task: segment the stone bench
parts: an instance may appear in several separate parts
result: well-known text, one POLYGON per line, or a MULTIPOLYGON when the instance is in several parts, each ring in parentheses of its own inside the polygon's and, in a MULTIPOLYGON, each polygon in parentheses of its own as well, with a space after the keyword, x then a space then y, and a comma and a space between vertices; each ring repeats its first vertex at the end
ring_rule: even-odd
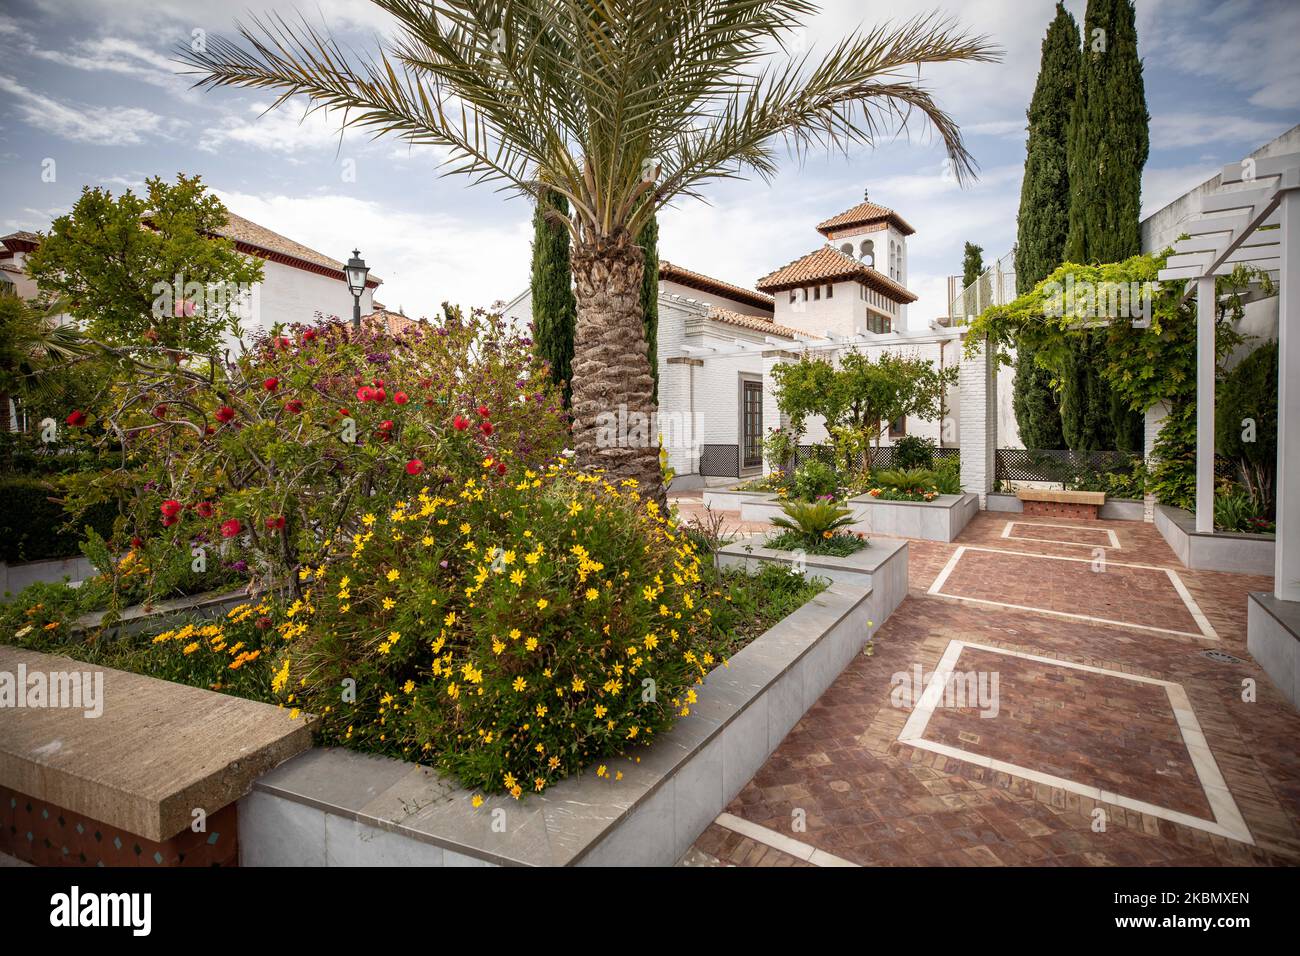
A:
POLYGON ((37 865, 142 866, 235 864, 238 857, 236 803, 263 773, 311 747, 310 727, 303 719, 291 720, 288 709, 6 645, 0 645, 0 852, 37 865), (50 706, 57 689, 61 706, 50 706))
POLYGON ((1021 488, 1016 491, 1017 498, 1022 502, 1024 514, 1043 516, 1095 520, 1098 516, 1099 509, 1105 504, 1106 498, 1105 493, 1073 490, 1055 490, 1028 488, 1021 488))

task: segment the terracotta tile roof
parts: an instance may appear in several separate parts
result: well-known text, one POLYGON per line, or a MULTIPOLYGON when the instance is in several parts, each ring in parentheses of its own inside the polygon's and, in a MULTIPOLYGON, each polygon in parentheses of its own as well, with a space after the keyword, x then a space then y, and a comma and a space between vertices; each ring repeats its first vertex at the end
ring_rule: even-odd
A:
POLYGON ((399 312, 394 312, 379 306, 375 311, 362 317, 362 323, 367 325, 382 324, 387 332, 391 334, 399 334, 419 324, 417 320, 412 319, 399 312))
POLYGON ((903 286, 867 265, 828 246, 823 247, 778 269, 756 282, 758 289, 774 292, 795 288, 819 282, 856 280, 896 302, 909 304, 918 298, 903 286))
MULTIPOLYGON (((215 231, 218 235, 236 242, 237 246, 249 247, 240 250, 274 260, 281 256, 297 261, 288 264, 305 264, 316 267, 310 271, 335 273, 342 277, 343 263, 229 211, 227 225, 215 231)), ((383 281, 372 273, 368 276, 367 285, 373 287, 383 281)))
POLYGON ((40 238, 37 234, 29 231, 16 231, 0 238, 0 242, 6 249, 15 250, 32 250, 39 244, 40 238))
POLYGON ((830 232, 840 229, 877 222, 884 220, 892 222, 905 235, 911 235, 916 231, 904 219, 891 209, 868 201, 865 201, 849 209, 818 224, 817 231, 829 236, 830 232))
POLYGON ((792 339, 801 335, 813 338, 819 337, 806 332, 777 324, 772 319, 738 313, 731 310, 713 307, 707 315, 709 319, 768 334, 792 339))
POLYGON ((761 292, 731 284, 694 271, 683 268, 662 259, 659 264, 660 279, 673 282, 770 311, 774 309, 774 301, 772 297, 761 292))

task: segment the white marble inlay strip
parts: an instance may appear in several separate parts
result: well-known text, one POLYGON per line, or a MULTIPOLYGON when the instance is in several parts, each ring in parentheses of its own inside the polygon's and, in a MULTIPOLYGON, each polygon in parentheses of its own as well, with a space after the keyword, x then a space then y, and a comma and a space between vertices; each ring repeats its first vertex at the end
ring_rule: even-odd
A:
POLYGON ((791 856, 820 867, 858 867, 860 865, 826 852, 776 831, 725 812, 716 817, 715 823, 727 829, 791 856))

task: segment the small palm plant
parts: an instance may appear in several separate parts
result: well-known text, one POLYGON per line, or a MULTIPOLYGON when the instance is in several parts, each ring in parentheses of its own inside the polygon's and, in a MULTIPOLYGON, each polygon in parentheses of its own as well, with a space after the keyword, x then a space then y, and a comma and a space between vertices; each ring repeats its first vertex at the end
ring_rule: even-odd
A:
POLYGON ((848 508, 825 499, 812 502, 789 502, 782 507, 786 517, 776 516, 771 519, 774 525, 797 533, 812 541, 817 541, 833 536, 836 532, 852 523, 854 519, 848 508))
POLYGON ((936 474, 932 470, 920 468, 882 470, 875 473, 873 482, 876 486, 901 491, 909 491, 915 489, 929 490, 934 488, 936 483, 936 474))
POLYGON ((312 109, 336 111, 344 124, 447 150, 446 169, 536 199, 548 191, 566 197, 571 213, 546 212, 572 234, 577 318, 571 380, 574 442, 578 463, 638 481, 649 496, 664 498, 656 448, 604 442, 597 418, 621 407, 648 417, 656 411, 640 298, 645 258, 636 238, 658 209, 676 200, 698 196, 708 182, 754 174, 769 180, 778 170, 775 147, 782 142, 799 156, 815 146, 842 150, 893 135, 913 116, 924 117, 939 135, 959 183, 973 174, 974 164, 954 120, 935 102, 920 75, 923 64, 1000 59, 995 46, 935 14, 851 33, 818 58, 788 54, 786 39, 819 14, 817 3, 803 0, 372 0, 393 18, 396 38, 374 57, 358 56, 305 22, 296 25, 274 16, 240 29, 246 45, 211 36, 201 49, 180 48, 202 87, 230 86, 276 91, 276 106, 301 95, 312 109))

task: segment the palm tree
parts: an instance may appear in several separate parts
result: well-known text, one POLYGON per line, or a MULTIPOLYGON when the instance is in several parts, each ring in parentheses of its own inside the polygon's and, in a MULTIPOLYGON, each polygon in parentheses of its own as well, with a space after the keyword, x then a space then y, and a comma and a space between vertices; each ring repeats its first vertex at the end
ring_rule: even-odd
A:
POLYGON ((311 109, 340 110, 342 124, 448 150, 446 169, 535 198, 548 188, 568 199, 569 215, 553 214, 570 230, 578 311, 572 379, 575 448, 579 464, 638 480, 650 495, 663 500, 656 436, 639 448, 601 440, 600 415, 655 412, 639 296, 644 256, 634 237, 659 208, 680 197, 697 197, 702 186, 715 179, 774 175, 778 141, 800 156, 813 146, 845 149, 903 128, 916 110, 940 135, 959 182, 973 175, 974 165, 955 124, 918 80, 919 65, 962 60, 993 61, 1001 55, 985 38, 962 32, 936 14, 853 33, 819 59, 788 55, 783 41, 820 11, 806 0, 372 0, 395 19, 400 35, 372 57, 354 54, 304 20, 291 24, 279 15, 238 27, 245 44, 210 37, 202 50, 179 49, 201 87, 235 86, 277 91, 276 107, 301 94, 311 109))
POLYGON ((67 311, 66 303, 55 301, 44 303, 29 301, 8 293, 0 293, 0 433, 16 430, 10 411, 11 398, 28 398, 34 401, 46 400, 57 394, 61 373, 66 374, 69 363, 96 353, 100 347, 73 325, 57 323, 56 317, 67 311))

